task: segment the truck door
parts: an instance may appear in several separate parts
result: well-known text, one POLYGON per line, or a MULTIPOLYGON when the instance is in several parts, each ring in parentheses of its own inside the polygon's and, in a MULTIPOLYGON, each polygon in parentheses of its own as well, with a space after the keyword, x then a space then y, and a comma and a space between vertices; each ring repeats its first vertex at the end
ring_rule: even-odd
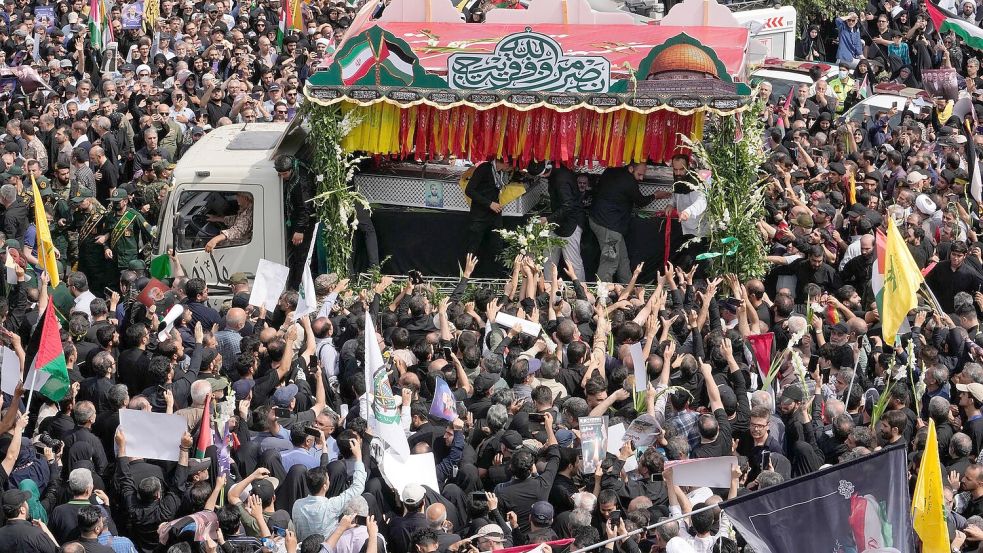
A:
POLYGON ((171 220, 175 254, 189 278, 203 278, 213 295, 224 295, 230 292, 229 277, 236 272, 245 272, 251 280, 259 260, 265 256, 265 223, 262 210, 264 204, 263 187, 255 184, 196 184, 180 187, 172 193, 177 194, 175 207, 171 220), (205 251, 206 244, 223 230, 227 230, 235 236, 231 239, 226 239, 210 252, 205 251))

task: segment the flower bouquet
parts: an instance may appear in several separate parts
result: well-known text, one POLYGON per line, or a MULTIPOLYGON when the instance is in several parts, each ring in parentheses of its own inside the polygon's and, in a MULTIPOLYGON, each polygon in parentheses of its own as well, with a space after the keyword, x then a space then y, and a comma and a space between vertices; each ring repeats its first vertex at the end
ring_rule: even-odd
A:
POLYGON ((496 258, 507 267, 512 268, 517 255, 522 255, 531 259, 540 267, 544 266, 551 251, 563 244, 563 239, 555 235, 554 231, 557 225, 543 221, 538 217, 532 217, 525 225, 514 230, 502 229, 495 230, 504 240, 505 246, 496 258))

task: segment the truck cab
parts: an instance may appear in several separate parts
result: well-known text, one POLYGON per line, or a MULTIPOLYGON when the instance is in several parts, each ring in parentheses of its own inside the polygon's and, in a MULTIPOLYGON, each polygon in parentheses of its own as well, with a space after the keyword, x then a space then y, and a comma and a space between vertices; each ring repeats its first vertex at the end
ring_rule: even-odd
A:
POLYGON ((252 279, 259 260, 264 258, 284 265, 286 258, 286 243, 281 179, 273 167, 273 159, 281 153, 295 154, 303 140, 304 131, 299 123, 292 125, 284 123, 238 124, 219 127, 204 136, 186 152, 174 169, 172 187, 163 206, 158 227, 159 240, 156 250, 160 255, 173 248, 175 256, 189 278, 197 277, 204 279, 214 300, 230 296, 229 276, 242 271, 252 279), (209 220, 210 216, 234 216, 239 211, 239 194, 251 200, 252 230, 240 239, 224 242, 210 253, 205 251, 205 244, 222 228, 209 220))

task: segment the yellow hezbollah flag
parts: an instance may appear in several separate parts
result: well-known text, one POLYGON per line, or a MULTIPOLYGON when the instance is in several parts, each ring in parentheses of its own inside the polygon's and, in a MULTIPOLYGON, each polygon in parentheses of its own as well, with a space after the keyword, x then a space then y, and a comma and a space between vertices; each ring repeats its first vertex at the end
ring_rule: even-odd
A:
POLYGON ((34 208, 36 232, 36 246, 38 253, 38 259, 40 267, 49 275, 51 287, 56 287, 60 284, 54 248, 43 203, 38 186, 33 175, 31 175, 31 180, 34 199, 34 208))
POLYGON ((917 306, 917 291, 923 281, 923 277, 893 219, 889 217, 886 239, 884 271, 883 310, 881 314, 883 340, 889 345, 894 345, 897 332, 908 313, 917 306))
POLYGON ((944 512, 942 475, 934 420, 930 418, 927 439, 919 470, 919 474, 914 491, 911 512, 914 529, 922 540, 922 553, 950 553, 947 525, 944 512))

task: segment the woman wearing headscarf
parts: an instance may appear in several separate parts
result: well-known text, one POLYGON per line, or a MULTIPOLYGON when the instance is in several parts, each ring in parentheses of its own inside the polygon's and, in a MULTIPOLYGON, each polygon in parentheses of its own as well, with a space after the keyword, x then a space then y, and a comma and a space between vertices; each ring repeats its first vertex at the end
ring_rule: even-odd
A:
POLYGON ((29 496, 27 501, 28 505, 30 519, 42 522, 46 524, 48 520, 47 512, 41 500, 40 491, 34 481, 30 479, 25 479, 18 484, 18 489, 27 492, 29 496))
POLYGON ((308 471, 306 466, 298 464, 293 466, 287 471, 286 475, 276 490, 275 499, 275 508, 291 511, 294 502, 309 495, 309 490, 305 478, 308 471))
POLYGON ((795 54, 795 59, 800 60, 820 62, 821 61, 826 61, 826 55, 824 43, 817 25, 811 25, 806 34, 796 43, 795 54))

